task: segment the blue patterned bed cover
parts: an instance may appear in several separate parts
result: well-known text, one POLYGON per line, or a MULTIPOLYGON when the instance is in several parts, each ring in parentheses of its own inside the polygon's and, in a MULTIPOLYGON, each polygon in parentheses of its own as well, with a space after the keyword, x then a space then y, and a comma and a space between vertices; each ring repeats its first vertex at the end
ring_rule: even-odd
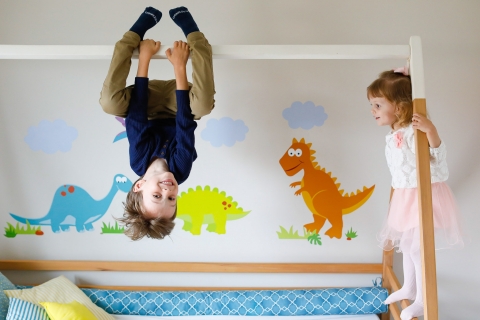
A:
POLYGON ((168 317, 183 316, 216 316, 240 316, 285 316, 350 315, 380 314, 387 311, 387 306, 382 303, 388 295, 387 289, 379 287, 361 287, 359 288, 339 288, 304 290, 277 290, 201 291, 123 291, 92 289, 81 289, 85 294, 97 305, 111 314, 120 315, 138 315, 168 317))

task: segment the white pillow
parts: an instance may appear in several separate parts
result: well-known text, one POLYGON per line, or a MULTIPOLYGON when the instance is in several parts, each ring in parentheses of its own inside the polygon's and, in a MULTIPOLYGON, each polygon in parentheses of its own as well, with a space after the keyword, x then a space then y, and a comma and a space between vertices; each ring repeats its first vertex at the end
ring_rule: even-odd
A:
POLYGON ((24 300, 40 306, 39 302, 47 302, 68 303, 75 300, 86 306, 99 320, 112 320, 115 318, 93 303, 88 296, 87 296, 74 284, 65 277, 64 276, 60 276, 30 289, 16 290, 4 290, 5 296, 24 300))

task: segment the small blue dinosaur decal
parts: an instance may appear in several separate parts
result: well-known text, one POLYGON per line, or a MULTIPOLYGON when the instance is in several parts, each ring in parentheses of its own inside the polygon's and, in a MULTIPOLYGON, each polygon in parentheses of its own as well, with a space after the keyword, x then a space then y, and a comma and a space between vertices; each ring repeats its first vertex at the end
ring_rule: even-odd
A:
POLYGON ((72 185, 64 185, 58 188, 55 193, 50 210, 44 217, 38 219, 24 218, 11 213, 10 214, 14 219, 24 224, 28 223, 33 226, 42 225, 51 226, 53 232, 57 233, 61 231, 69 231, 71 226, 75 226, 77 232, 92 231, 95 227, 91 224, 104 216, 117 192, 120 191, 127 193, 132 187, 132 182, 125 176, 121 174, 117 174, 114 178, 112 187, 106 197, 100 200, 93 199, 83 188, 72 185))

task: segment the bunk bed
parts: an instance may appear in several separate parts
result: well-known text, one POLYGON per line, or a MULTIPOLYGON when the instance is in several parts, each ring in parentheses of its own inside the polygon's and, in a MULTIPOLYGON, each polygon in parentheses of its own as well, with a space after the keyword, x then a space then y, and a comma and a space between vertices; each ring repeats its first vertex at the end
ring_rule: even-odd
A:
MULTIPOLYGON (((202 263, 102 261, 14 260, 0 260, 0 270, 33 271, 91 271, 114 272, 183 272, 206 273, 277 273, 281 274, 302 273, 353 273, 381 274, 383 290, 373 287, 369 289, 379 293, 373 299, 378 300, 380 296, 399 289, 400 285, 393 269, 393 251, 384 251, 382 263, 228 263, 202 263)), ((426 115, 426 107, 422 51, 420 37, 412 36, 409 45, 222 45, 212 46, 214 59, 405 59, 409 62, 412 85, 414 112, 426 115)), ((421 252, 423 271, 425 320, 438 320, 438 314, 434 239, 428 142, 425 133, 415 130, 421 236, 421 252)), ((0 45, 0 59, 110 59, 114 46, 84 46, 0 45)), ((312 290, 335 290, 335 288, 326 289, 312 288, 236 288, 221 287, 209 288, 114 286, 88 286, 81 288, 95 303, 111 313, 118 313, 118 319, 139 319, 135 313, 128 314, 110 309, 97 296, 113 291, 118 292, 155 292, 159 294, 167 292, 180 292, 185 295, 191 292, 210 292, 269 291, 278 294, 278 290, 299 290, 306 294, 312 294, 312 290)), ((289 318, 300 315, 314 319, 372 319, 367 315, 357 315, 352 318, 348 315, 317 315, 309 315, 305 314, 276 314, 289 318)), ((379 316, 383 320, 389 320, 391 314, 394 319, 400 319, 400 307, 396 304, 392 304, 389 309, 385 308, 379 316)), ((216 319, 230 318, 234 316, 253 316, 256 314, 228 314, 216 313, 216 319)), ((166 47, 162 47, 153 59, 165 59, 166 47)), ((407 307, 410 303, 405 300, 400 303, 401 308, 407 307)), ((275 316, 275 314, 260 314, 264 317, 275 316)), ((172 314, 162 316, 177 317, 172 314)), ((133 58, 139 58, 137 52, 133 58)), ((184 320, 186 315, 180 315, 184 320)), ((344 288, 348 291, 353 288, 344 288)))

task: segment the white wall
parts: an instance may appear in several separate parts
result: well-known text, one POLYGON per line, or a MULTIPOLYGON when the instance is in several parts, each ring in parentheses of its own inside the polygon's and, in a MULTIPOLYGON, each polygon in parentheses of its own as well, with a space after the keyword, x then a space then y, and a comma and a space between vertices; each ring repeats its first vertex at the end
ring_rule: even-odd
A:
MULTIPOLYGON (((376 246, 375 236, 386 210, 390 179, 383 155, 385 128, 377 128, 371 120, 364 90, 380 71, 401 65, 403 61, 214 61, 217 105, 212 114, 202 119, 196 132, 199 157, 189 179, 182 188, 208 184, 224 190, 252 214, 228 225, 227 235, 204 234, 194 237, 177 228, 172 235, 172 240, 131 242, 119 235, 103 236, 98 232, 80 235, 73 231, 54 235, 49 231, 42 237, 18 236, 14 239, 0 238, 0 257, 7 259, 62 259, 164 261, 381 262, 381 252, 376 246), (345 224, 355 226, 360 235, 356 241, 332 240, 322 235, 323 246, 318 247, 302 242, 278 240, 275 233, 279 225, 300 228, 311 216, 300 198, 296 198, 288 185, 296 179, 285 176, 278 163, 293 137, 303 137, 312 142, 320 165, 333 172, 349 193, 364 185, 377 185, 372 198, 361 208, 345 218, 345 224), (231 148, 214 148, 199 137, 208 119, 225 117, 244 120, 249 128, 247 139, 231 148), (289 129, 280 112, 296 100, 324 106, 329 117, 324 126, 310 130, 289 129)), ((422 37, 426 80, 427 108, 448 148, 449 183, 457 197, 472 242, 463 250, 438 252, 437 265, 440 319, 476 319, 474 290, 480 283, 475 271, 480 259, 475 243, 479 239, 474 226, 480 222, 477 214, 480 172, 478 164, 480 130, 476 123, 480 115, 478 86, 480 41, 476 33, 479 28, 480 3, 471 1, 301 1, 163 1, 156 3, 145 1, 24 1, 2 0, 0 14, 0 44, 112 44, 130 27, 144 7, 154 5, 164 13, 163 21, 146 35, 167 44, 184 37, 168 16, 168 9, 181 5, 187 5, 212 44, 407 44, 411 34, 422 37)), ((97 102, 109 61, 26 61, 0 60, 0 166, 0 227, 13 222, 8 212, 38 218, 48 211, 53 193, 59 185, 70 183, 84 187, 99 199, 104 195, 114 174, 123 173, 133 180, 135 176, 128 166, 127 140, 112 144, 110 139, 123 128, 112 117, 103 113, 97 102), (60 118, 78 129, 79 135, 70 152, 50 155, 30 150, 23 140, 28 128, 45 119, 52 121, 60 118)), ((261 283, 287 285, 369 285, 373 276, 309 277, 302 276, 225 278, 188 275, 179 280, 169 275, 135 275, 134 283, 213 285, 228 282, 232 285, 261 283)), ((133 281, 124 275, 99 276, 94 274, 68 275, 80 283, 108 281, 127 285, 133 281)), ((173 78, 173 73, 168 61, 153 61, 150 78, 173 78)), ((27 275, 15 272, 5 272, 16 281, 43 281, 52 274, 27 275)), ((118 194, 105 217, 119 216, 123 195, 118 194)), ((401 270, 401 256, 396 256, 396 269, 401 270)))

